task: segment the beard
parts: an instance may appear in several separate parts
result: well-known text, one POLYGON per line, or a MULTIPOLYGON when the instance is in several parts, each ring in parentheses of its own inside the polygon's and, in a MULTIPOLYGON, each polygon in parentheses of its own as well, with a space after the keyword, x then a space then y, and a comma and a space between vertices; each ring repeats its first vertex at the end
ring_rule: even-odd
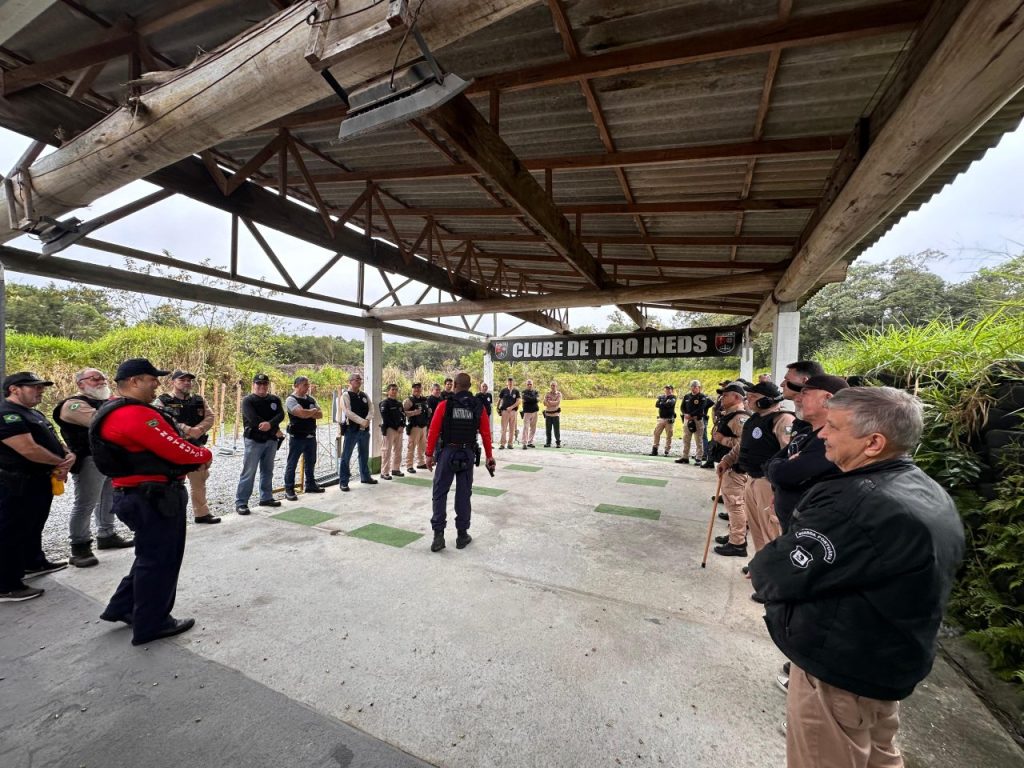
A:
POLYGON ((109 400, 112 394, 109 385, 103 385, 98 387, 87 387, 82 391, 89 397, 99 400, 109 400))

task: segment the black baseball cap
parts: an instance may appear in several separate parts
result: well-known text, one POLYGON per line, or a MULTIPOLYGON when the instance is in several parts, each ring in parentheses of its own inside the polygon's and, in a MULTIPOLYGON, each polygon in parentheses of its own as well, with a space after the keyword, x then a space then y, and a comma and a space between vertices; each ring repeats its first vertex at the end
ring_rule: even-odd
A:
POLYGON ((28 371, 22 371, 11 374, 3 380, 3 389, 5 394, 10 386, 40 385, 45 386, 52 386, 54 382, 42 379, 35 373, 28 371))
POLYGON ((422 387, 422 383, 420 382, 416 382, 412 383, 411 388, 420 388, 422 387))
POLYGON ((746 391, 743 385, 738 382, 727 382, 725 386, 717 390, 716 389, 717 394, 736 393, 745 396, 746 391))
POLYGON ((824 374, 812 376, 803 384, 788 383, 789 388, 799 392, 807 389, 814 390, 822 390, 834 394, 850 386, 846 380, 838 376, 824 374))
POLYGON ((120 364, 114 378, 115 381, 121 381, 135 376, 146 375, 150 375, 158 377, 166 376, 171 371, 158 369, 147 358, 132 358, 124 361, 120 364))
POLYGON ((254 384, 270 384, 270 379, 268 375, 260 373, 255 375, 252 380, 254 384))
POLYGON ((182 378, 196 379, 195 375, 189 372, 179 369, 174 371, 171 375, 171 380, 176 380, 182 378))
POLYGON ((748 393, 754 393, 771 398, 777 398, 782 396, 782 390, 774 383, 765 381, 753 385, 747 384, 743 385, 744 390, 748 393))

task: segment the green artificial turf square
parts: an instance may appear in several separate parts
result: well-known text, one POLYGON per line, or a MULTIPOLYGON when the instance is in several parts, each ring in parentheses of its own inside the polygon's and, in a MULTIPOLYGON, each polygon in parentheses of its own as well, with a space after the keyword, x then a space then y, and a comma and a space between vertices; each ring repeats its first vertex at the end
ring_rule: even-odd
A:
POLYGON ((618 483, 658 487, 664 487, 668 484, 668 480, 651 478, 627 476, 622 476, 618 478, 618 483))
POLYGON ((532 473, 541 471, 542 467, 532 465, 514 464, 510 464, 506 465, 501 465, 501 469, 523 472, 528 472, 532 473))
POLYGON ((507 493, 507 489, 499 489, 474 485, 472 488, 473 493, 488 496, 496 497, 507 493))
POLYGON ((396 547, 403 547, 416 540, 422 538, 422 534, 378 524, 369 524, 347 533, 348 536, 359 538, 396 547))
POLYGON ((631 507, 608 504, 600 504, 595 508, 595 512, 623 516, 635 517, 652 520, 660 520, 660 510, 655 509, 631 507))
POLYGON ((336 517, 336 515, 305 507, 300 507, 271 515, 271 517, 282 520, 308 526, 314 526, 336 517))
POLYGON ((393 482, 409 485, 425 487, 432 486, 433 482, 431 479, 416 477, 407 477, 397 477, 393 478, 393 482))

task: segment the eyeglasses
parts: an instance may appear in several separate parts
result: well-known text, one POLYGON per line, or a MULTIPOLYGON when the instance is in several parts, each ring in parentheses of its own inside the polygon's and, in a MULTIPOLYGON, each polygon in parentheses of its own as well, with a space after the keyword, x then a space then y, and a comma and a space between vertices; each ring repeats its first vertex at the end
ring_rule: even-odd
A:
POLYGON ((79 381, 96 381, 104 384, 107 380, 105 376, 99 375, 92 375, 90 376, 84 377, 79 381))

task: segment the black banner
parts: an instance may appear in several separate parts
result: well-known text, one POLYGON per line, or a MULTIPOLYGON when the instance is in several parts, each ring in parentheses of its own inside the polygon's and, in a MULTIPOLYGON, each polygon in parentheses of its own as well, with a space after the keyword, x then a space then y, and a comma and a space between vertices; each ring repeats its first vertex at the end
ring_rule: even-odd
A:
POLYGON ((742 339, 743 326, 629 333, 505 338, 489 341, 488 350, 494 360, 503 362, 665 358, 690 357, 714 357, 737 356, 742 339))

